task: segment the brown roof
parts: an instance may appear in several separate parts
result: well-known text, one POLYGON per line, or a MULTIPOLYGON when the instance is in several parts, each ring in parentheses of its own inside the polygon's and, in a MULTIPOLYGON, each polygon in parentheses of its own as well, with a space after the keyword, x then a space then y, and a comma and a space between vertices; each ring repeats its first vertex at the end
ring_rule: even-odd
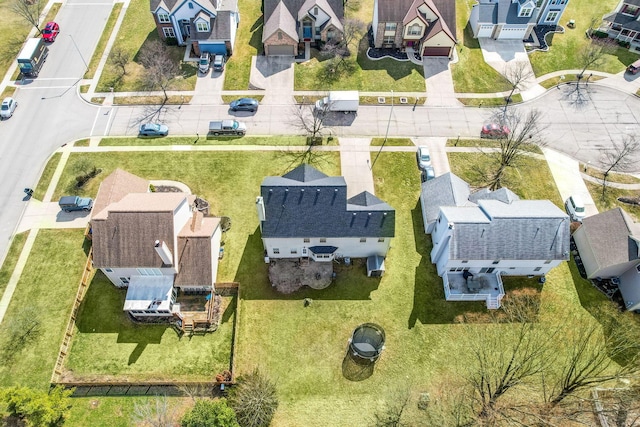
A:
POLYGON ((175 286, 211 286, 216 279, 212 275, 212 261, 217 254, 211 254, 211 239, 220 223, 220 218, 210 217, 204 218, 201 212, 196 212, 179 233, 178 238, 178 273, 175 278, 175 286))
MULTIPOLYGON (((400 22, 407 23, 416 17, 422 18, 416 9, 421 5, 425 4, 437 15, 441 18, 435 22, 442 21, 437 31, 444 30, 455 42, 456 38, 456 20, 455 1, 451 0, 378 0, 378 18, 379 22, 400 22)), ((426 31, 432 36, 436 34, 435 29, 429 30, 426 31)))
POLYGON ((100 214, 102 210, 112 203, 120 201, 125 196, 130 193, 144 193, 148 191, 149 185, 149 181, 118 168, 105 178, 100 185, 94 204, 92 212, 92 217, 100 214))

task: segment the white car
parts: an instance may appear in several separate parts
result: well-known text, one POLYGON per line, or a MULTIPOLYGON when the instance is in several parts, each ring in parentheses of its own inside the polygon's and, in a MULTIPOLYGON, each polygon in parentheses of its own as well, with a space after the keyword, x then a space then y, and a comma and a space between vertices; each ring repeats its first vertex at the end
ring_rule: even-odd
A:
POLYGON ((569 215, 571 220, 574 221, 582 222, 585 216, 585 207, 581 197, 576 195, 572 195, 566 200, 565 205, 566 210, 569 215))
POLYGON ((431 166, 431 159, 428 147, 424 146, 419 146, 417 151, 416 153, 417 163, 420 170, 424 170, 429 167, 431 166))
POLYGON ((16 108, 18 104, 13 98, 9 97, 8 97, 3 100, 3 101, 0 108, 0 119, 7 119, 11 117, 16 108))

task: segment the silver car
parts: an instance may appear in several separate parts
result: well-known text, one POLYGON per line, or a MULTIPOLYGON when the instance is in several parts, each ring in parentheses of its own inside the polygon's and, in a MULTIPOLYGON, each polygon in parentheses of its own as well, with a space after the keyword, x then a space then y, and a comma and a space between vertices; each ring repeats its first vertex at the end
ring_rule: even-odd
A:
POLYGON ((6 97, 3 101, 0 108, 0 119, 6 119, 11 118, 18 104, 16 100, 10 97, 6 97))
POLYGON ((425 170, 426 168, 431 166, 431 159, 428 147, 424 146, 419 146, 416 153, 416 157, 418 166, 420 170, 425 170))

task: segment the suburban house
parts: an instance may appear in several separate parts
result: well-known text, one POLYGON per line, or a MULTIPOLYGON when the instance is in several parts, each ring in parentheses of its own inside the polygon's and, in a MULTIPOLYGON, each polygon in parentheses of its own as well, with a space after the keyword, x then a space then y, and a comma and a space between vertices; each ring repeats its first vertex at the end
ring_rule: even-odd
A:
POLYGON ((170 317, 181 311, 176 301, 177 289, 189 293, 213 292, 217 273, 221 236, 220 218, 204 217, 202 213, 194 209, 194 195, 176 192, 149 192, 149 182, 120 169, 116 170, 101 183, 92 212, 91 225, 94 267, 100 269, 115 286, 128 288, 123 310, 135 317, 170 317))
POLYGON ((393 48, 402 50, 411 49, 423 56, 436 56, 451 57, 456 43, 456 25, 455 2, 448 0, 375 0, 372 27, 375 48, 393 48))
POLYGON ((569 0, 480 0, 473 5, 469 20, 474 38, 512 39, 519 40, 524 40, 528 38, 536 25, 542 25, 555 26, 559 24, 562 15, 567 6, 569 0))
POLYGON ((453 174, 449 173, 422 183, 421 200, 425 230, 431 234, 433 245, 431 260, 436 266, 438 275, 442 277, 446 300, 466 301, 485 300, 488 308, 499 308, 504 292, 501 275, 525 276, 542 276, 561 263, 569 259, 570 223, 568 215, 548 200, 521 200, 516 194, 505 188, 494 191, 484 189, 471 193, 468 184, 453 174))
POLYGON ((342 21, 344 17, 344 8, 342 0, 263 0, 263 9, 264 23, 262 35, 262 41, 266 56, 298 56, 306 46, 318 46, 318 42, 326 42, 330 40, 342 40, 343 28, 342 21))
POLYGON ((572 235, 588 279, 594 280, 609 279, 617 285, 627 309, 631 311, 640 311, 640 224, 634 222, 630 216, 622 209, 618 207, 611 210, 592 216, 584 218, 582 224, 572 235))
POLYGON ((237 0, 189 0, 185 1, 171 0, 151 0, 150 9, 155 21, 158 33, 163 40, 174 39, 180 47, 190 45, 194 55, 199 56, 203 53, 230 55, 233 53, 235 38, 240 19, 237 0))
POLYGON ((266 177, 261 184, 261 192, 256 202, 266 259, 310 259, 317 262, 331 263, 334 259, 351 258, 367 258, 369 276, 381 276, 384 271, 384 258, 389 250, 395 229, 395 212, 392 207, 368 192, 363 192, 347 199, 347 187, 344 177, 330 177, 308 165, 304 164, 281 176, 266 177))
POLYGON ((603 16, 604 26, 600 29, 606 32, 610 37, 618 40, 630 43, 630 48, 636 51, 640 51, 640 0, 621 0, 617 7, 612 13, 603 16))

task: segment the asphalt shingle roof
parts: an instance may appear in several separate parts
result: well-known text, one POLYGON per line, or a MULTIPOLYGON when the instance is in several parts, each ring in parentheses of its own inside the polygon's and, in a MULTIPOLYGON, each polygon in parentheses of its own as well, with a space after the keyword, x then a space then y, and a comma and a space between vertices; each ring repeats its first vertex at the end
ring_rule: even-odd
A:
POLYGON ((422 183, 421 196, 427 209, 426 218, 429 223, 437 219, 441 206, 459 206, 472 205, 469 201, 470 190, 468 184, 454 174, 449 172, 426 182, 422 183))

